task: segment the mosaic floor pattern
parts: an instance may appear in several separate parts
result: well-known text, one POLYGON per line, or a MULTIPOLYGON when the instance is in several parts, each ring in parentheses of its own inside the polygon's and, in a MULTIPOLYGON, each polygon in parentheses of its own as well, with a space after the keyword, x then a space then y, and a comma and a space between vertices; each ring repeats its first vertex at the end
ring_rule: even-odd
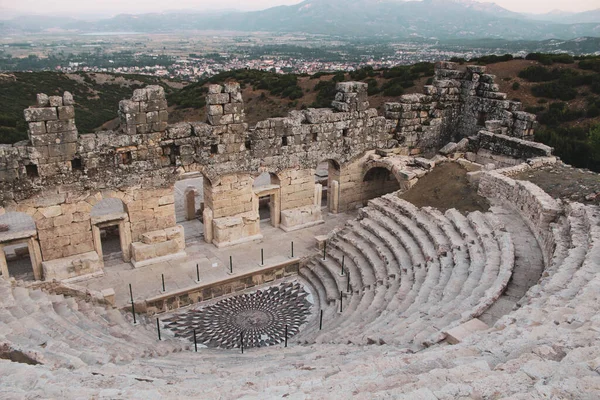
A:
POLYGON ((203 344, 209 347, 224 348, 228 349, 240 347, 242 339, 245 348, 271 346, 285 341, 286 325, 288 338, 297 334, 301 326, 305 322, 310 312, 311 303, 307 299, 308 294, 302 285, 295 283, 285 283, 280 285, 251 293, 230 297, 204 308, 186 311, 164 320, 165 327, 173 331, 176 337, 184 337, 192 341, 195 329, 197 344, 203 344))

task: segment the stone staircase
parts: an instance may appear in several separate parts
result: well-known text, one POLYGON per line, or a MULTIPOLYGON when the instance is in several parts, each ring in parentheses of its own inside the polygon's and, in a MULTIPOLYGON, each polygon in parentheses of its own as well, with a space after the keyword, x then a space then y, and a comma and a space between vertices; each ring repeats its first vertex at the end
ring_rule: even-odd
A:
POLYGON ((324 329, 319 332, 316 324, 311 325, 294 339, 303 343, 350 343, 357 344, 384 343, 405 346, 415 351, 434 344, 444 339, 445 331, 479 316, 503 293, 511 277, 515 260, 515 255, 511 236, 493 214, 477 212, 465 216, 453 209, 444 214, 432 208, 420 209, 392 194, 370 201, 368 206, 360 211, 358 220, 349 222, 345 228, 330 238, 326 257, 318 256, 300 271, 305 280, 318 289, 319 302, 316 306, 324 312, 324 329), (342 276, 342 262, 345 272, 342 276))
POLYGON ((96 305, 71 297, 49 294, 40 290, 30 290, 20 286, 13 287, 6 281, 0 279, 0 342, 9 343, 11 349, 25 353, 31 358, 41 363, 68 368, 76 368, 86 365, 96 365, 128 362, 141 357, 152 357, 164 355, 174 351, 180 351, 190 345, 181 341, 170 339, 159 342, 155 326, 140 316, 141 323, 134 326, 129 316, 125 316, 118 310, 96 305))
POLYGON ((475 213, 465 216, 455 211, 444 213, 428 208, 416 210, 392 198, 377 200, 361 213, 362 219, 352 223, 332 241, 326 264, 315 263, 303 271, 303 278, 319 304, 336 317, 323 331, 309 326, 302 340, 322 343, 249 349, 242 355, 238 349, 228 351, 204 349, 175 352, 179 343, 157 341, 151 320, 147 327, 135 326, 116 311, 111 320, 110 311, 63 297, 11 287, 6 283, 0 282, 1 315, 0 332, 4 357, 0 357, 0 383, 3 398, 168 398, 245 399, 284 398, 428 399, 485 398, 541 399, 548 398, 595 399, 600 391, 600 347, 598 341, 600 306, 600 208, 571 203, 560 221, 552 226, 556 246, 542 279, 520 302, 520 307, 499 319, 491 329, 474 333, 457 345, 435 344, 414 354, 408 347, 410 337, 425 338, 440 331, 442 324, 450 325, 484 307, 499 285, 504 284, 504 265, 511 252, 509 237, 492 214, 475 213), (393 207, 401 217, 386 222, 400 224, 411 234, 401 238, 391 230, 366 244, 355 227, 378 229, 377 213, 393 207), (332 291, 345 291, 346 280, 338 275, 342 254, 350 274, 351 291, 345 311, 337 313, 337 298, 328 302, 326 285, 316 278, 331 279, 332 291), (34 365, 6 360, 6 345, 23 351, 43 365, 34 365), (360 342, 366 337, 381 338, 388 344, 369 346, 338 344, 360 342), (401 242, 412 239, 419 249, 405 249, 401 242), (370 271, 360 271, 364 259, 374 263, 377 257, 379 264, 368 265, 370 271), (360 311, 379 311, 376 318, 360 311), (163 356, 157 349, 164 345, 163 356), (411 267, 418 260, 422 266, 411 267))

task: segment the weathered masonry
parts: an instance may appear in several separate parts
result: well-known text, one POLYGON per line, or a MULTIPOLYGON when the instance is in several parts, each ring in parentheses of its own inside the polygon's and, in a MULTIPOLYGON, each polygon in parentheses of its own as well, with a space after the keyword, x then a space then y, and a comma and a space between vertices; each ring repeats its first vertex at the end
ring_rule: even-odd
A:
MULTIPOLYGON (((384 116, 369 107, 366 83, 340 82, 331 109, 311 109, 291 112, 287 118, 271 118, 250 127, 244 122, 244 105, 239 84, 211 85, 207 99, 208 122, 168 124, 167 102, 162 87, 154 86, 134 91, 132 98, 119 105, 120 129, 79 135, 75 121, 75 102, 67 91, 63 97, 38 95, 37 104, 23 112, 29 125, 29 141, 0 147, 0 211, 11 221, 0 235, 0 247, 27 242, 36 279, 68 280, 103 273, 103 261, 100 231, 110 227, 118 231, 123 258, 138 267, 161 260, 186 254, 183 227, 176 225, 173 186, 182 174, 197 173, 204 177, 204 240, 221 247, 260 238, 259 198, 269 200, 272 225, 288 231, 322 223, 322 206, 335 213, 363 205, 367 200, 412 184, 415 176, 392 158, 396 155, 415 156, 415 163, 423 162, 418 155, 432 155, 443 147, 472 157, 478 161, 493 160, 497 163, 515 163, 533 156, 550 155, 551 148, 527 141, 533 136, 534 116, 520 111, 520 103, 508 101, 484 67, 470 66, 462 72, 454 63, 437 63, 433 85, 425 87, 425 94, 400 96, 398 103, 386 103, 384 116), (315 182, 315 169, 325 161, 329 168, 326 181, 315 182), (263 173, 270 173, 270 183, 255 185, 255 178, 263 173), (326 191, 326 204, 321 203, 326 191)), ((4 254, 0 251, 0 266, 4 275, 8 274, 4 254)))

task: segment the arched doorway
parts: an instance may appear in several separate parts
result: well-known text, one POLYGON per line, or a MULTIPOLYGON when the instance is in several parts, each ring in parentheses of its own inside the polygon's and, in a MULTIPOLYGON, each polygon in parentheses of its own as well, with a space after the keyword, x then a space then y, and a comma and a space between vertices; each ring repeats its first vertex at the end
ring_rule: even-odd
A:
POLYGON ((130 254, 131 236, 131 231, 128 214, 125 205, 120 199, 114 198, 106 198, 97 203, 91 210, 91 220, 94 243, 94 247, 100 258, 106 263, 117 263, 121 261, 129 262, 131 258, 130 254))
POLYGON ((321 161, 317 166, 315 172, 315 184, 319 184, 322 186, 321 203, 322 208, 324 208, 333 213, 338 213, 340 174, 340 166, 338 162, 332 159, 321 161))
POLYGON ((261 222, 268 222, 275 227, 279 227, 280 219, 280 180, 276 174, 267 172, 264 172, 254 179, 252 188, 257 201, 257 211, 260 218, 261 222))
POLYGON ((203 224, 204 200, 204 178, 199 174, 191 174, 191 176, 184 176, 182 180, 177 181, 174 186, 174 194, 176 218, 176 222, 184 227, 185 235, 186 239, 195 238, 199 239, 203 234, 204 228, 203 224))
POLYGON ((392 172, 383 167, 373 167, 366 172, 364 176, 361 190, 362 192, 363 204, 366 205, 368 200, 375 198, 400 190, 401 187, 398 181, 392 172))
POLYGON ((9 212, 0 216, 0 269, 4 278, 13 277, 19 280, 31 280, 42 280, 41 251, 38 242, 36 238, 37 234, 35 222, 30 215, 19 212, 9 212))

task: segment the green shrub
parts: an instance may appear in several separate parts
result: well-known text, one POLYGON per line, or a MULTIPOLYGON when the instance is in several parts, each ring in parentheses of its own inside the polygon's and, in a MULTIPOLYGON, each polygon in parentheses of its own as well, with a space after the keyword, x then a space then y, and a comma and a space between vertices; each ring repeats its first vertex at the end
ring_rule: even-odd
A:
POLYGON ((531 53, 526 56, 526 60, 531 60, 538 61, 545 65, 551 65, 554 63, 572 64, 575 61, 572 55, 566 54, 553 54, 535 53, 531 53))
POLYGON ((530 66, 519 72, 519 77, 526 80, 530 82, 545 82, 554 80, 559 79, 561 75, 561 71, 557 69, 549 70, 548 68, 541 66, 530 66))
POLYGON ((600 109, 598 106, 594 105, 591 105, 587 110, 586 114, 587 118, 595 118, 599 116, 600 116, 600 109))
POLYGON ((592 70, 598 72, 600 72, 600 57, 596 57, 596 58, 585 59, 580 61, 579 64, 579 68, 586 70, 592 70))
POLYGON ((577 91, 573 87, 563 83, 559 82, 549 82, 547 83, 541 84, 533 86, 531 89, 532 94, 536 97, 544 97, 554 99, 559 99, 563 101, 567 101, 575 99, 577 95, 577 91))
POLYGON ((512 86, 513 91, 514 90, 518 90, 520 87, 521 86, 519 82, 514 82, 512 86))
POLYGON ((506 54, 501 56, 495 55, 491 55, 483 56, 478 58, 474 58, 469 60, 470 63, 485 64, 492 64, 502 62, 510 61, 514 59, 514 57, 510 54, 506 54))
POLYGON ((546 110, 547 109, 543 106, 535 106, 533 107, 526 107, 524 110, 529 113, 536 114, 542 111, 546 110))
POLYGON ((535 132, 535 140, 541 142, 554 148, 554 153, 558 156, 565 162, 579 168, 588 168, 600 173, 600 125, 596 125, 591 127, 566 127, 550 128, 546 127, 535 132))
POLYGON ((331 80, 329 81, 321 81, 315 86, 315 90, 318 92, 316 100, 309 107, 318 108, 326 108, 331 106, 331 103, 335 96, 336 92, 336 82, 331 80))
POLYGON ((551 104, 546 112, 542 113, 538 116, 538 121, 542 124, 553 127, 560 125, 562 123, 569 122, 581 118, 585 116, 584 112, 580 110, 572 110, 568 107, 566 103, 558 102, 551 104))

